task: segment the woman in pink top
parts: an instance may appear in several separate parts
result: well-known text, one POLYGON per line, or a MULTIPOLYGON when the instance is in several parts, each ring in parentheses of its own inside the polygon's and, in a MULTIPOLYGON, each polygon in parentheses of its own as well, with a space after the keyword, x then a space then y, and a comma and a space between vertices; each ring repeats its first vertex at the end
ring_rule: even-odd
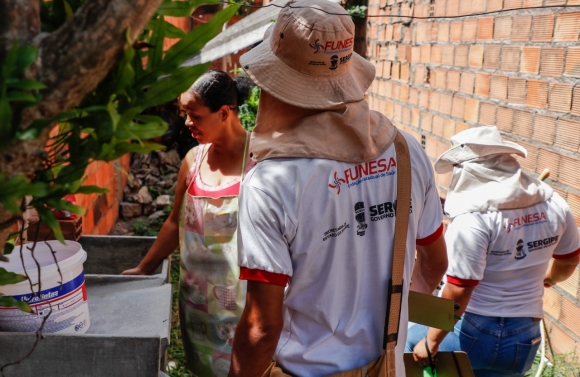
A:
POLYGON ((239 281, 239 270, 237 256, 237 238, 238 198, 241 181, 247 172, 254 164, 248 154, 249 133, 244 130, 238 116, 239 106, 248 98, 252 84, 247 77, 230 78, 227 73, 217 70, 210 70, 198 79, 189 90, 181 95, 181 103, 187 114, 186 125, 200 144, 187 154, 180 168, 176 190, 173 210, 161 229, 156 241, 139 265, 122 274, 151 274, 172 251, 179 247, 181 252, 181 266, 179 300, 180 304, 180 320, 188 368, 198 377, 226 377, 230 367, 230 357, 234 333, 245 302, 245 285, 239 281))

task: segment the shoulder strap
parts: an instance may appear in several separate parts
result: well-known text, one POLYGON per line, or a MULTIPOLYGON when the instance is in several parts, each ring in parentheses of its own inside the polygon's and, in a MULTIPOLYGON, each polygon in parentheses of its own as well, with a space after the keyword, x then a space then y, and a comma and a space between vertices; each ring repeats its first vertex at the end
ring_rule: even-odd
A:
POLYGON ((411 201, 411 189, 412 185, 410 156, 407 143, 403 135, 397 129, 397 134, 394 141, 397 165, 397 203, 395 213, 395 226, 393 256, 391 278, 389 282, 383 346, 386 352, 387 360, 384 364, 387 369, 385 374, 389 377, 395 377, 395 347, 397 343, 399 326, 400 314, 402 304, 404 263, 406 251, 406 245, 408 225, 411 201))

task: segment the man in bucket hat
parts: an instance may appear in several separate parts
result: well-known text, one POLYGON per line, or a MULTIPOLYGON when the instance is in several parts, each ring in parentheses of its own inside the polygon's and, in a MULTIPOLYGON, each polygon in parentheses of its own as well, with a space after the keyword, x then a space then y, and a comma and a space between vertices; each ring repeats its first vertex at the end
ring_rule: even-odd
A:
MULTIPOLYGON (((263 42, 240 58, 242 67, 262 90, 256 126, 251 139, 250 153, 259 163, 244 180, 241 192, 238 236, 240 277, 248 281, 245 310, 236 330, 230 376, 261 376, 267 369, 276 376, 270 364, 273 359, 283 372, 295 376, 324 376, 365 366, 382 355, 388 281, 391 276, 398 172, 398 160, 393 143, 398 131, 385 116, 369 109, 364 95, 375 75, 373 66, 353 51, 355 25, 342 7, 325 0, 292 1, 280 11, 278 20, 270 27, 263 42)), ((439 283, 447 264, 442 232, 442 211, 430 162, 418 142, 408 134, 402 133, 411 157, 412 205, 410 209, 404 266, 404 280, 398 342, 396 349, 396 377, 405 377, 402 355, 407 325, 407 298, 412 271, 414 290, 431 293, 439 283), (419 261, 413 273, 416 243, 419 261)), ((389 376, 394 376, 395 365, 389 364, 389 376)))
POLYGON ((515 143, 503 140, 496 126, 471 128, 452 137, 453 147, 441 155, 435 163, 435 170, 439 173, 453 172, 444 210, 452 219, 445 235, 449 257, 449 266, 442 296, 453 300, 461 306, 456 314, 464 317, 456 323, 455 332, 448 335, 440 330, 413 324, 409 330, 407 350, 414 351, 415 360, 428 365, 428 349, 434 357, 438 351, 462 350, 468 353, 476 377, 503 376, 522 376, 531 366, 540 343, 540 320, 543 316, 542 301, 544 289, 567 279, 575 270, 580 258, 580 240, 575 219, 566 202, 547 185, 523 171, 514 155, 526 157, 526 149, 515 143), (551 259, 554 263, 548 268, 551 259))

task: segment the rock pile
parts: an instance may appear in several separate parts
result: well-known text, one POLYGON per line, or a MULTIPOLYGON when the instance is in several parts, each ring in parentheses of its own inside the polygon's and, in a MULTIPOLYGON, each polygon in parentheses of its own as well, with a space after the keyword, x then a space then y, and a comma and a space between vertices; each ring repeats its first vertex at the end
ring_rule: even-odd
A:
POLYGON ((163 209, 172 205, 173 201, 181 160, 176 150, 171 150, 166 152, 160 151, 152 152, 149 154, 134 154, 131 159, 131 164, 128 181, 124 191, 124 197, 123 201, 120 205, 120 215, 125 220, 129 220, 137 217, 148 216, 149 220, 166 217, 168 212, 163 209))

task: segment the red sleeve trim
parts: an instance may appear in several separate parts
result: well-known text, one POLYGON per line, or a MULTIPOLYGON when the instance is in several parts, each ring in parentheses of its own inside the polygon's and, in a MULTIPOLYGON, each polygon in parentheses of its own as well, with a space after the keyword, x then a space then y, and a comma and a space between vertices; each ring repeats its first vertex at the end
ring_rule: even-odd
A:
POLYGON ((429 245, 439 238, 443 233, 444 229, 444 225, 442 223, 439 228, 432 234, 424 238, 416 240, 416 245, 419 246, 425 246, 429 245))
POLYGON ((287 286, 286 285, 289 279, 289 276, 282 274, 274 273, 262 270, 256 269, 251 269, 244 267, 240 267, 240 280, 246 280, 262 282, 283 286, 287 286))
POLYGON ((480 280, 462 279, 458 278, 447 275, 447 282, 451 283, 458 286, 470 287, 474 287, 478 285, 479 281, 480 280))
POLYGON ((580 254, 580 247, 579 249, 573 252, 567 254, 561 255, 555 255, 555 253, 552 257, 559 260, 561 259, 565 259, 576 256, 576 255, 580 254))

